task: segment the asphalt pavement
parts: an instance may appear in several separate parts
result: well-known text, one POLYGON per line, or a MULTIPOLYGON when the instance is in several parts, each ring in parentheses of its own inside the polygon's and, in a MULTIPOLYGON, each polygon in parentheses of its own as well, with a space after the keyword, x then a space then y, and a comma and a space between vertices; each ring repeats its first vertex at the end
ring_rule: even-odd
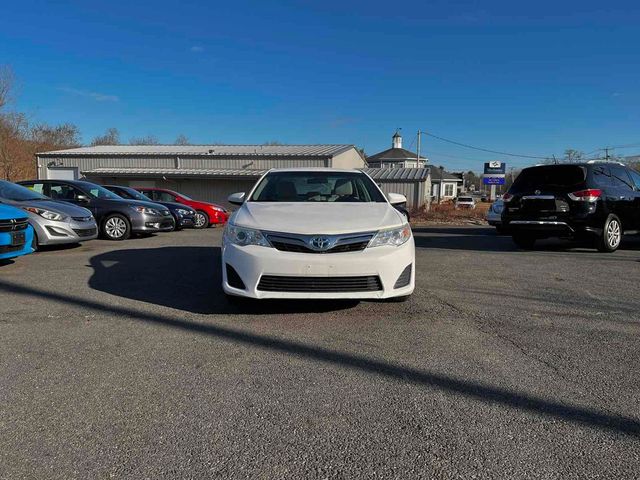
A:
POLYGON ((417 251, 417 288, 408 302, 270 302, 239 306, 227 304, 220 287, 220 229, 178 232, 120 242, 92 241, 77 247, 50 249, 0 266, 0 478, 510 478, 639 478, 640 472, 640 241, 625 242, 619 252, 605 254, 559 242, 546 242, 534 251, 522 251, 487 227, 442 227, 415 227, 417 251))

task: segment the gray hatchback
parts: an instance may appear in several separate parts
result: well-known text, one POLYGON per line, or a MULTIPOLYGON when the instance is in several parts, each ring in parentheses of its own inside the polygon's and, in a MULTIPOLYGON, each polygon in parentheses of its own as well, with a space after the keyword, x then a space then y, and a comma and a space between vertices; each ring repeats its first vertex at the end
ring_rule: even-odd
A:
POLYGON ((91 212, 85 208, 61 202, 57 202, 39 193, 22 186, 0 179, 0 202, 25 210, 29 216, 29 222, 34 230, 33 246, 35 250, 40 245, 47 245, 76 243, 96 238, 98 234, 97 224, 91 212))

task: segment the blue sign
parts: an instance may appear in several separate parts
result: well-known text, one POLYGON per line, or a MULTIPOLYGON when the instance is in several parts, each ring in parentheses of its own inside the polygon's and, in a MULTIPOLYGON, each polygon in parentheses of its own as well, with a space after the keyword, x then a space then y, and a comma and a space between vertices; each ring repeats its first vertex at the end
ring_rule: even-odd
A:
POLYGON ((486 185, 504 185, 505 183, 505 178, 504 176, 500 177, 494 176, 495 177, 488 176, 490 177, 483 177, 483 183, 486 185))
POLYGON ((504 175, 506 172, 506 163, 498 161, 493 161, 484 163, 484 175, 504 175))

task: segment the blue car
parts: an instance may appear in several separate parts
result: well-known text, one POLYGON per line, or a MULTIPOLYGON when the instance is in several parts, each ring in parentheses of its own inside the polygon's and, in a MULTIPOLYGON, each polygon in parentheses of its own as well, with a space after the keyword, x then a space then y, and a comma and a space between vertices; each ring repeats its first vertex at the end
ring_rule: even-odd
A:
POLYGON ((23 210, 9 206, 0 204, 0 261, 28 254, 33 252, 32 246, 33 240, 33 228, 29 225, 28 216, 23 210))

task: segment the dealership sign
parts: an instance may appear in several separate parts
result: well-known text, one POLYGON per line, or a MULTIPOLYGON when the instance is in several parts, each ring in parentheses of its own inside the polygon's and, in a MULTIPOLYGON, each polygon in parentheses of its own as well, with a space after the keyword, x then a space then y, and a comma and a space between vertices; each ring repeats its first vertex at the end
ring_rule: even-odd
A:
POLYGON ((505 177, 503 176, 484 176, 483 179, 483 183, 486 185, 504 185, 505 183, 505 177))
POLYGON ((500 175, 504 176, 506 172, 506 163, 498 161, 493 161, 484 163, 484 176, 498 176, 500 175))

